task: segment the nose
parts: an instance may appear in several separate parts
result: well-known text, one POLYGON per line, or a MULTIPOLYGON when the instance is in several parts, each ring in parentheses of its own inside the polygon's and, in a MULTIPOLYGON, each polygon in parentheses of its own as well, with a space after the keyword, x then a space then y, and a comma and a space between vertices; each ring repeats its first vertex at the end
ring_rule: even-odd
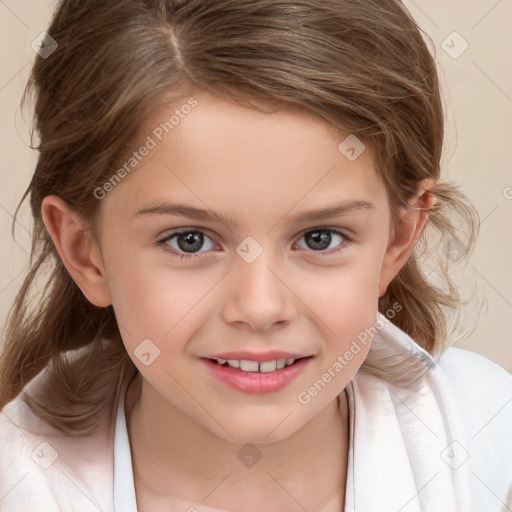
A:
POLYGON ((231 284, 223 310, 223 317, 227 323, 244 325, 255 331, 268 331, 275 325, 284 325, 292 320, 297 314, 294 291, 287 285, 283 272, 273 268, 274 264, 269 259, 264 251, 254 262, 248 263, 241 258, 236 261, 234 271, 230 273, 231 284))

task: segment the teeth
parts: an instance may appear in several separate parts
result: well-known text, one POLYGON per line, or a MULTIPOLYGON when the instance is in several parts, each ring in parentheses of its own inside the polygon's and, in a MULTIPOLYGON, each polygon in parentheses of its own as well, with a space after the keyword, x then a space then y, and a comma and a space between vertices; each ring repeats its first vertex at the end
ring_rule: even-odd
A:
POLYGON ((230 359, 228 360, 220 358, 216 360, 218 364, 223 365, 227 362, 230 367, 238 368, 242 371, 249 372, 260 372, 267 373, 282 369, 286 366, 292 365, 297 360, 293 358, 285 359, 281 359, 259 363, 255 361, 245 360, 238 360, 230 359))
POLYGON ((259 364, 259 371, 262 372, 270 372, 275 371, 277 366, 277 362, 275 361, 270 361, 266 362, 263 362, 259 364))
POLYGON ((257 372, 259 364, 255 361, 241 360, 240 363, 240 368, 242 371, 249 372, 257 372))

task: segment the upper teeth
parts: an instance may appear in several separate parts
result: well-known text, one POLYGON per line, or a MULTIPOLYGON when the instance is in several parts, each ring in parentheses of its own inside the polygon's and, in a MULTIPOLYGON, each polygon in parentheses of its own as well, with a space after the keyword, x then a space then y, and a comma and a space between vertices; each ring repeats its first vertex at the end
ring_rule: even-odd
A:
POLYGON ((276 360, 258 363, 257 361, 246 360, 222 359, 217 359, 218 364, 224 364, 227 362, 229 366, 234 368, 238 368, 243 371, 248 372, 271 372, 277 369, 281 369, 294 363, 296 359, 291 358, 289 359, 278 359, 276 360))

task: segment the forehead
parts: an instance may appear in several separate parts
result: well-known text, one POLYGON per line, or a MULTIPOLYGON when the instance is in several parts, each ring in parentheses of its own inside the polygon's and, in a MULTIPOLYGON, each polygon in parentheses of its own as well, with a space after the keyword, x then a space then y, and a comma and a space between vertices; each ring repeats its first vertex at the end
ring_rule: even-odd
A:
POLYGON ((223 99, 205 92, 197 92, 192 96, 172 105, 162 105, 150 113, 140 131, 140 145, 151 141, 152 149, 114 191, 124 210, 136 211, 149 201, 179 200, 203 208, 219 209, 233 216, 247 215, 248 219, 254 220, 268 212, 268 223, 290 209, 319 208, 328 203, 353 200, 369 201, 381 206, 386 204, 385 189, 375 169, 371 150, 348 133, 336 129, 318 117, 303 110, 262 102, 256 103, 260 110, 223 99))

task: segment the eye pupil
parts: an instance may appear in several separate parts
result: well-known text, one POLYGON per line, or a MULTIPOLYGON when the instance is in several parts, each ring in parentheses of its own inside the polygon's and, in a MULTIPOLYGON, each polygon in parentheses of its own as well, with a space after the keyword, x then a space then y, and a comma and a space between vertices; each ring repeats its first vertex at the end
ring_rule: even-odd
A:
POLYGON ((312 241, 312 250, 322 250, 329 246, 332 240, 331 232, 323 230, 325 231, 313 231, 309 233, 305 236, 308 246, 312 241))
POLYGON ((186 252, 195 252, 195 250, 199 250, 203 244, 203 235, 199 232, 189 232, 180 234, 177 238, 178 245, 180 249, 186 252), (184 243, 182 244, 182 240, 184 243))

